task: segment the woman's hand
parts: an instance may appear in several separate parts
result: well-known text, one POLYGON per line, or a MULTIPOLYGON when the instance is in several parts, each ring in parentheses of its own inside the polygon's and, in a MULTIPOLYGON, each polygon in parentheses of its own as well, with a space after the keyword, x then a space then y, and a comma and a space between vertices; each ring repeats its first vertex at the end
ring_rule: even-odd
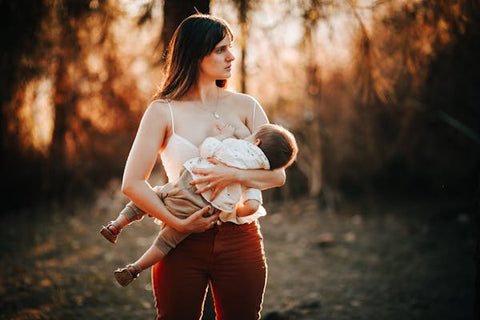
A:
POLYGON ((210 201, 213 201, 224 188, 229 185, 233 183, 239 182, 239 175, 242 170, 230 167, 225 165, 216 159, 211 158, 207 160, 216 166, 206 169, 194 169, 192 173, 202 175, 203 177, 189 182, 194 185, 205 184, 205 187, 198 189, 195 193, 202 193, 208 190, 212 191, 210 201))
POLYGON ((219 212, 217 212, 211 216, 205 217, 204 216, 211 208, 211 206, 207 206, 197 211, 186 219, 181 220, 177 230, 184 233, 200 233, 205 231, 213 227, 217 223, 220 212, 221 211, 215 210, 219 212))

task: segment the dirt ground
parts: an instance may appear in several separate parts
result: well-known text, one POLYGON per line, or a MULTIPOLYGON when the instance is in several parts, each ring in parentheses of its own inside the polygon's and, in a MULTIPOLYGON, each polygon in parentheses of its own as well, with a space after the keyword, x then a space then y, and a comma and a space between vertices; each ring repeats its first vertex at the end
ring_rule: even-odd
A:
MULTIPOLYGON (((262 315, 265 320, 316 319, 328 320, 375 319, 403 320, 424 319, 474 319, 474 253, 476 241, 474 215, 470 201, 449 198, 408 200, 374 198, 357 201, 342 201, 336 209, 320 208, 315 201, 307 199, 281 203, 266 203, 268 215, 261 219, 269 272, 262 315)), ((113 279, 112 270, 134 259, 146 249, 155 237, 157 226, 149 220, 142 221, 125 230, 115 245, 108 243, 98 233, 100 226, 115 216, 127 201, 118 191, 118 181, 113 181, 92 203, 75 203, 50 209, 38 208, 5 214, 0 228, 2 272, 0 279, 0 319, 154 319, 155 314, 149 272, 145 272, 127 288, 120 288, 113 279)))

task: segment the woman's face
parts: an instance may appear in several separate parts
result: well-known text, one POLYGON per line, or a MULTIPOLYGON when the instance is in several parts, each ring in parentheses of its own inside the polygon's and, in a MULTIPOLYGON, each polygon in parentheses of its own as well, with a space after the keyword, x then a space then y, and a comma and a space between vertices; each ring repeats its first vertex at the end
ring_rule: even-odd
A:
POLYGON ((219 80, 229 78, 231 77, 232 62, 235 58, 231 51, 231 42, 228 36, 227 36, 218 43, 210 54, 204 57, 200 63, 200 72, 201 76, 205 76, 214 80, 219 80))

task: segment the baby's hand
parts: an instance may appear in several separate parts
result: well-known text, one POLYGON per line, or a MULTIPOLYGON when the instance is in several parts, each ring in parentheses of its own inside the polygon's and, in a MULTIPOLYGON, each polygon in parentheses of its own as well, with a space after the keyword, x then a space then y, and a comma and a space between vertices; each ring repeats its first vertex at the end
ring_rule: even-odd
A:
POLYGON ((219 136, 224 137, 222 138, 232 137, 234 136, 235 128, 235 127, 227 123, 228 124, 220 125, 222 124, 217 124, 216 127, 219 132, 219 136))

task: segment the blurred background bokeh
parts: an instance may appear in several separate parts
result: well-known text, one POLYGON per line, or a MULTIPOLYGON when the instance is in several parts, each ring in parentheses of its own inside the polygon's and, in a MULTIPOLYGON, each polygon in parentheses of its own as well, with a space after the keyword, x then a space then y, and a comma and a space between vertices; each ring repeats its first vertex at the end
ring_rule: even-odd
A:
POLYGON ((370 192, 449 193, 474 192, 478 182, 480 140, 479 131, 479 10, 477 1, 327 1, 311 0, 269 1, 229 0, 205 1, 44 1, 2 1, 1 153, 2 195, 6 198, 8 207, 52 200, 85 193, 120 175, 140 117, 162 79, 162 60, 165 45, 179 21, 195 10, 216 14, 228 20, 235 32, 234 51, 237 57, 230 89, 251 94, 259 100, 273 122, 280 123, 294 131, 298 137, 301 152, 285 187, 276 197, 286 198, 306 195, 327 198, 329 194, 370 192))
MULTIPOLYGON (((178 23, 196 10, 226 18, 235 32, 233 77, 228 84, 229 89, 253 95, 261 104, 272 122, 284 125, 296 134, 300 150, 297 161, 287 172, 288 180, 284 187, 264 192, 266 203, 292 203, 307 199, 325 210, 338 208, 351 199, 377 197, 445 199, 450 197, 468 199, 474 207, 479 192, 480 146, 480 0, 204 0, 200 1, 150 0, 70 0, 14 1, 0 0, 1 45, 0 116, 1 147, 0 156, 2 217, 21 211, 29 218, 35 208, 65 205, 78 200, 93 201, 100 191, 119 186, 124 165, 141 116, 162 80, 165 47, 178 23)), ((163 175, 159 165, 155 170, 162 181, 163 175)))

